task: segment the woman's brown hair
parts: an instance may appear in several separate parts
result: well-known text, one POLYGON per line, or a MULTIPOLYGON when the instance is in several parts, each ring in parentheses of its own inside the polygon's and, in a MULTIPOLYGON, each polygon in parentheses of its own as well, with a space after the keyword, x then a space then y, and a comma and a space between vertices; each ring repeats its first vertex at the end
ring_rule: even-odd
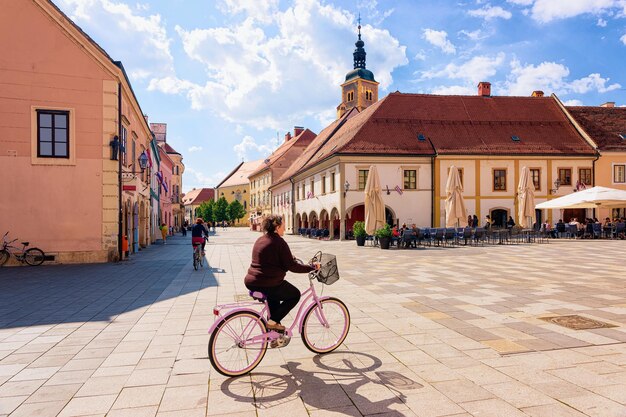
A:
POLYGON ((278 215, 268 215, 263 221, 262 226, 262 230, 266 233, 275 233, 276 229, 282 224, 282 216, 278 215))

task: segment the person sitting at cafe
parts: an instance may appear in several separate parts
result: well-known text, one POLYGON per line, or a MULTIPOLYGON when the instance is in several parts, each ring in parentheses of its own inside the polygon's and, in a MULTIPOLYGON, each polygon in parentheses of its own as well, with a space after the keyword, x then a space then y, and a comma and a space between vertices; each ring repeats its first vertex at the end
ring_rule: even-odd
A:
POLYGON ((491 230, 492 225, 492 221, 490 215, 488 215, 487 214, 485 223, 484 228, 489 231, 490 230, 491 230))
POLYGON ((509 218, 507 222, 506 223, 506 228, 509 229, 515 226, 515 222, 511 216, 509 216, 509 218))

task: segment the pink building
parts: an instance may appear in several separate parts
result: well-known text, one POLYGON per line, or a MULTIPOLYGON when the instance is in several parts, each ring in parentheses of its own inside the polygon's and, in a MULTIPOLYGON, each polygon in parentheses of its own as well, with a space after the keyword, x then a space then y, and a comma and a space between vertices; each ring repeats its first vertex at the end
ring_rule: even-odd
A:
POLYGON ((174 198, 174 188, 172 182, 174 163, 162 145, 159 145, 159 156, 161 161, 160 166, 160 175, 156 175, 158 179, 159 177, 160 187, 159 203, 160 209, 160 222, 165 224, 169 227, 173 227, 175 223, 173 215, 174 198))
POLYGON ((59 262, 99 262, 116 259, 149 243, 150 193, 148 185, 150 171, 141 169, 152 135, 121 63, 114 60, 49 0, 3 1, 0 30, 0 47, 3 57, 0 67, 0 178, 0 232, 9 231, 10 237, 30 242, 52 256, 59 262))

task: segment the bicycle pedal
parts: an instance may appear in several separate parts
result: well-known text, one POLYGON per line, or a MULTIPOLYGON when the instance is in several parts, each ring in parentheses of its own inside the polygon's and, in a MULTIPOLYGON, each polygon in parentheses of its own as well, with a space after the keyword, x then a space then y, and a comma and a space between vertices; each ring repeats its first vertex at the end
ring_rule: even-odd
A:
POLYGON ((279 338, 271 341, 270 344, 270 348, 281 348, 287 346, 289 343, 291 338, 288 336, 280 336, 279 338))

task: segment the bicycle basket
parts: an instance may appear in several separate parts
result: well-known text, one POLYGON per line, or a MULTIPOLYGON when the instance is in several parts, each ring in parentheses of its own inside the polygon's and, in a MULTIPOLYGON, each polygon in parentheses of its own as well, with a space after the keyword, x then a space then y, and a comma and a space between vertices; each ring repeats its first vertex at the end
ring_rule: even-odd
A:
POLYGON ((334 283, 339 280, 339 274, 336 259, 334 255, 323 253, 320 257, 319 261, 321 265, 320 271, 317 271, 317 280, 323 284, 330 285, 334 283))

